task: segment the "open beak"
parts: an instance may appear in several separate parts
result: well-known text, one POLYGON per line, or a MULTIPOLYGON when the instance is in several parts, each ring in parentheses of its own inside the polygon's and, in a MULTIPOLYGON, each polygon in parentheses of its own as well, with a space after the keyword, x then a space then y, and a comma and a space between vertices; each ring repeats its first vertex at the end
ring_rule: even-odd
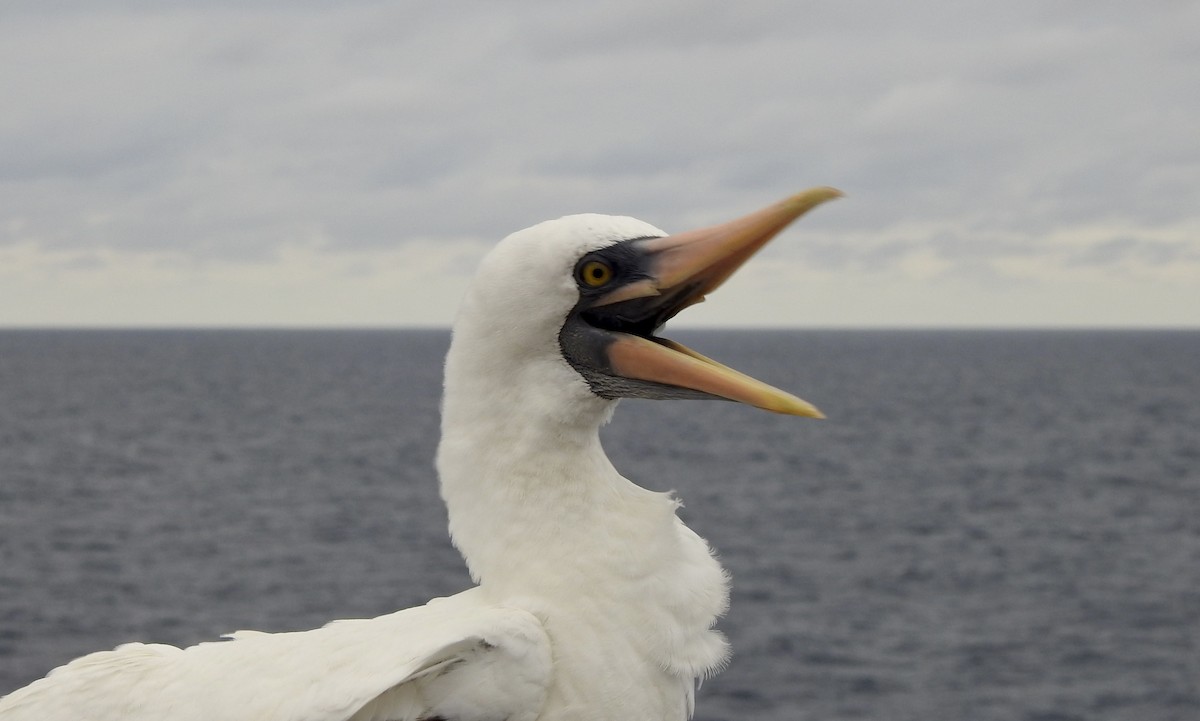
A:
POLYGON ((653 332, 682 309, 699 302, 731 276, 747 260, 790 223, 817 205, 843 195, 834 188, 821 187, 806 190, 749 215, 713 227, 662 237, 633 241, 644 260, 643 276, 596 298, 585 313, 597 326, 611 330, 605 352, 609 373, 621 378, 680 389, 749 404, 772 412, 817 418, 825 417, 810 403, 710 359, 678 343, 654 336, 653 332))

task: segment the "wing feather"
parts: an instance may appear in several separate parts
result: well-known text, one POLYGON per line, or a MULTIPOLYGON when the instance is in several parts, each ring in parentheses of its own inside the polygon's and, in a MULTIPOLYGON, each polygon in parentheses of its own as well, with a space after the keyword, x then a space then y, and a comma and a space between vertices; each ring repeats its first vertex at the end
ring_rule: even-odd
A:
POLYGON ((55 670, 45 678, 0 699, 0 718, 4 721, 72 721, 85 718, 95 721, 263 721, 366 721, 374 718, 395 721, 441 716, 457 718, 536 718, 551 678, 550 643, 540 622, 527 611, 483 604, 475 590, 381 617, 336 622, 315 630, 276 634, 240 631, 223 641, 204 643, 184 649, 154 644, 132 644, 85 656, 55 670))

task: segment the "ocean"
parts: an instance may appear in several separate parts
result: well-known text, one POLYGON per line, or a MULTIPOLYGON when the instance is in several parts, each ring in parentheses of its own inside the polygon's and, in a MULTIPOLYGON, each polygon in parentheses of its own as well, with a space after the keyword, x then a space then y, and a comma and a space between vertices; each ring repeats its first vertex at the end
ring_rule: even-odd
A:
MULTIPOLYGON (((814 402, 829 416, 822 421, 782 417, 730 403, 625 401, 602 435, 619 471, 650 489, 678 491, 687 523, 714 545, 733 577, 732 609, 720 624, 735 650, 729 669, 704 683, 697 697, 697 720, 1193 721, 1200 718, 1200 332, 1002 331, 813 331, 676 331, 671 337, 814 402)), ((0 696, 76 656, 134 640, 190 645, 242 627, 274 631, 315 627, 333 618, 374 616, 464 589, 470 580, 448 539, 434 472, 441 362, 449 337, 442 331, 154 331, 0 331, 0 696)))

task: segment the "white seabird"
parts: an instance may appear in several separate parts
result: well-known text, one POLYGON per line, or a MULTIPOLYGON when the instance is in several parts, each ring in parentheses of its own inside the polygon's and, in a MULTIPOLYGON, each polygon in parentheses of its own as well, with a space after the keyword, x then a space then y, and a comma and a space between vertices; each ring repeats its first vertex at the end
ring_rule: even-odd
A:
POLYGON ((677 519, 675 498, 643 489, 618 474, 601 448, 598 432, 620 397, 730 399, 780 413, 821 417, 813 405, 651 334, 680 310, 701 300, 787 224, 840 192, 818 187, 721 226, 671 236, 632 218, 581 214, 543 223, 505 238, 484 260, 457 317, 446 365, 441 441, 437 463, 452 536, 478 585, 462 593, 374 619, 336 621, 320 629, 290 633, 237 632, 228 640, 185 648, 135 643, 80 658, 0 700, 0 721, 451 721, 682 720, 692 714, 695 683, 720 668, 728 655, 725 640, 712 626, 727 607, 727 578, 706 542, 677 519))

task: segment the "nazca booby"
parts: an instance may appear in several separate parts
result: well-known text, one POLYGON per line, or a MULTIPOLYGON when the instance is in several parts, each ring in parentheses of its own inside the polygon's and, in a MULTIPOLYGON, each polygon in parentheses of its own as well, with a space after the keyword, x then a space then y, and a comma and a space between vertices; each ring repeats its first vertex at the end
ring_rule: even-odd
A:
POLYGON ((727 578, 706 542, 679 521, 673 496, 645 490, 617 474, 600 446, 598 432, 620 398, 725 398, 781 413, 821 417, 812 405, 653 334, 666 320, 715 289, 768 240, 807 210, 841 193, 816 187, 727 224, 671 235, 629 217, 579 215, 546 222, 507 237, 483 261, 458 314, 446 363, 438 470, 453 539, 478 585, 454 596, 377 618, 337 621, 316 630, 288 633, 236 632, 227 640, 182 648, 153 644, 129 644, 80 658, 0 700, 0 721, 498 721, 642 719, 681 721, 692 714, 695 682, 720 668, 728 654, 725 640, 712 626, 727 607, 727 578))

